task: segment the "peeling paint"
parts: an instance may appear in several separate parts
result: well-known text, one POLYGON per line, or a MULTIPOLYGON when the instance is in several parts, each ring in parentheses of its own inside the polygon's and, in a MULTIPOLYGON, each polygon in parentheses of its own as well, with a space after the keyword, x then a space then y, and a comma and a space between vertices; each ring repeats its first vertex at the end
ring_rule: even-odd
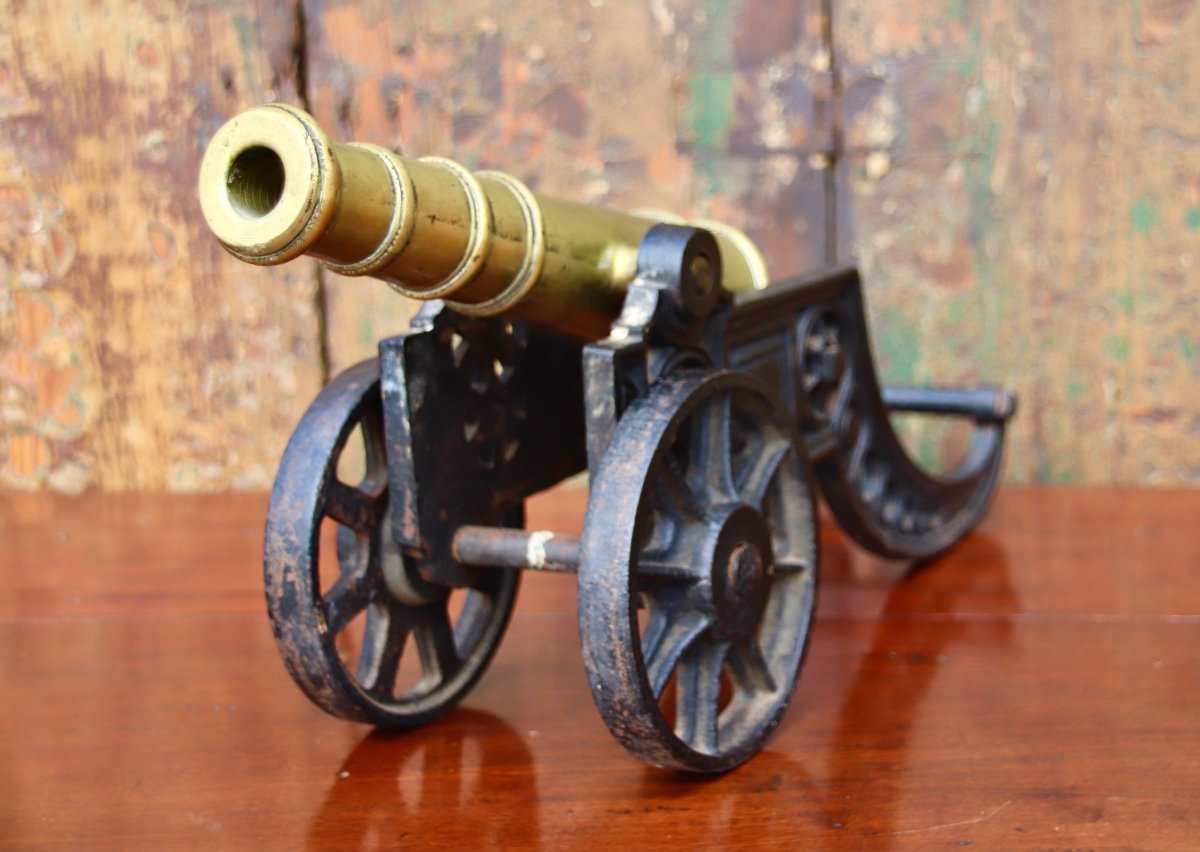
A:
POLYGON ((733 98, 734 79, 732 73, 702 72, 694 75, 689 81, 689 102, 688 123, 692 132, 695 147, 701 151, 717 151, 726 148, 730 128, 732 124, 734 97, 733 98))
MULTIPOLYGON (((200 228, 192 191, 197 153, 222 119, 267 97, 308 103, 336 136, 513 171, 541 192, 625 208, 656 207, 724 219, 750 232, 780 277, 855 253, 864 272, 879 354, 889 379, 1015 384, 1024 404, 1011 433, 1009 479, 1088 482, 1198 481, 1200 446, 1189 431, 1200 415, 1187 408, 1199 370, 1195 342, 1195 233, 1200 230, 1199 3, 1194 0, 1069 0, 1032 9, 1013 0, 834 0, 834 45, 825 44, 824 3, 777 4, 764 0, 651 0, 613 13, 613 3, 499 5, 483 0, 320 0, 303 3, 308 30, 296 33, 295 5, 234 0, 177 14, 140 2, 68 0, 65 9, 18 3, 0 44, 0 480, 6 486, 62 489, 260 487, 321 376, 320 323, 326 321, 333 370, 373 354, 378 338, 404 330, 413 308, 374 282, 331 278, 321 292, 309 266, 251 270, 226 259, 200 228), (832 68, 841 83, 843 151, 824 148, 822 98, 830 97, 832 68), (309 57, 307 90, 296 92, 297 55, 309 57), (1164 398, 1184 406, 1178 417, 1160 417, 1164 398)), ((953 442, 923 424, 911 432, 925 461, 953 442)))
POLYGON ((1141 233, 1146 233, 1155 228, 1159 221, 1159 207, 1157 199, 1153 195, 1145 194, 1138 198, 1130 208, 1130 220, 1134 229, 1141 233))
MULTIPOLYGON (((1089 4, 1072 0, 1033 11, 1015 2, 838 0, 837 56, 849 102, 847 140, 856 144, 841 167, 846 216, 865 275, 880 356, 887 363, 910 344, 888 340, 882 327, 897 317, 911 318, 918 377, 954 383, 993 382, 1015 387, 1022 399, 1022 411, 1010 430, 1008 477, 1016 481, 1143 482, 1152 470, 1157 482, 1188 481, 1200 464, 1200 448, 1188 430, 1196 415, 1165 419, 1138 415, 1193 396, 1195 297, 1191 279, 1200 194, 1198 100, 1193 86, 1197 56, 1185 45, 1200 35, 1200 5, 1190 1, 1089 4), (891 143, 872 145, 859 122, 889 99, 896 105, 891 143), (891 158, 887 173, 866 166, 881 151, 891 158), (964 186, 938 178, 960 168, 964 186), (962 303, 942 296, 951 287, 962 289, 962 303)), ((935 427, 920 425, 909 436, 924 450, 935 427)))

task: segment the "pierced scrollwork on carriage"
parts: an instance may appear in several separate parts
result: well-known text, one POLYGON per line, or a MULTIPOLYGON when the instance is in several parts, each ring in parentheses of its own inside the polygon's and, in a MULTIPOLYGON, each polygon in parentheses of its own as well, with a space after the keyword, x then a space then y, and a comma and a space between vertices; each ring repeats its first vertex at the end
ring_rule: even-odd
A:
POLYGON ((772 294, 752 294, 739 299, 728 327, 729 364, 755 373, 780 390, 780 398, 795 411, 825 497, 840 524, 864 547, 888 557, 925 559, 950 546, 981 518, 999 476, 1004 424, 1015 408, 1011 395, 989 390, 881 388, 874 370, 858 271, 847 268, 784 284, 772 294), (891 426, 890 414, 901 411, 966 416, 976 423, 967 459, 954 471, 940 476, 926 472, 911 459, 891 426), (791 302, 791 322, 779 319, 790 312, 780 305, 791 302))
POLYGON ((420 725, 453 707, 484 669, 508 620, 520 570, 578 571, 580 624, 590 685, 606 721, 619 741, 650 762, 704 772, 723 771, 752 756, 776 727, 789 701, 806 644, 818 575, 814 482, 847 532, 863 546, 890 557, 925 558, 951 545, 980 518, 996 482, 1011 397, 996 391, 881 388, 874 373, 859 280, 854 269, 832 269, 767 288, 766 263, 745 234, 714 222, 690 228, 658 214, 627 214, 541 197, 510 175, 471 171, 445 159, 408 160, 377 146, 336 143, 303 111, 273 103, 234 118, 218 131, 201 164, 201 203, 208 225, 230 253, 254 264, 276 264, 307 252, 344 275, 377 275, 406 296, 427 302, 405 334, 380 342, 378 363, 356 366, 329 383, 303 417, 281 463, 269 511, 264 559, 270 614, 284 661, 304 693, 332 714, 396 727, 420 725), (896 410, 967 416, 977 425, 966 461, 948 476, 929 475, 908 458, 888 419, 896 410), (593 477, 583 538, 522 529, 525 499, 587 468, 593 477), (362 442, 367 475, 354 483, 340 472, 345 450, 362 442), (364 623, 356 659, 341 650, 354 620, 364 623), (397 678, 404 658, 420 670, 410 687, 397 678), (247 211, 250 193, 265 202, 247 211))
POLYGON ((521 506, 525 497, 584 468, 582 394, 579 385, 579 349, 567 341, 504 318, 477 319, 461 316, 438 302, 430 302, 414 317, 410 332, 380 343, 385 419, 389 439, 388 474, 402 496, 393 506, 393 526, 400 543, 429 557, 428 572, 451 584, 462 583, 470 574, 455 565, 450 545, 454 531, 463 524, 495 524, 504 513, 521 506))
MULTIPOLYGON (((689 394, 673 395, 695 366, 724 367, 748 382, 738 394, 762 393, 788 415, 800 444, 795 452, 819 486, 841 526, 864 547, 885 556, 924 559, 948 547, 980 519, 998 477, 1004 421, 1012 414, 1012 398, 989 390, 881 389, 874 372, 858 275, 853 269, 833 270, 719 304, 685 336, 687 314, 679 309, 687 264, 675 262, 676 278, 634 282, 611 338, 584 348, 585 378, 588 398, 589 466, 595 476, 580 562, 580 618, 586 661, 595 698, 611 730, 630 750, 651 762, 700 771, 727 768, 761 745, 764 728, 723 723, 727 711, 714 704, 716 677, 727 665, 716 649, 723 609, 695 590, 679 593, 676 585, 690 576, 684 564, 708 564, 711 554, 699 551, 681 561, 678 542, 704 537, 695 532, 727 511, 720 499, 706 510, 697 490, 720 493, 721 479, 696 484, 687 476, 689 452, 675 452, 697 440, 688 418, 689 394), (917 466, 901 446, 889 420, 893 410, 962 415, 976 420, 975 439, 965 464, 949 476, 933 476, 917 466), (709 692, 686 692, 683 706, 661 702, 664 686, 675 665, 682 666, 685 691, 700 676, 709 692), (644 630, 631 621, 629 601, 649 615, 644 630), (659 634, 675 637, 672 655, 664 658, 659 634), (697 365, 685 365, 691 349, 705 352, 697 365), (685 366, 672 370, 664 351, 685 366)), ((762 409, 751 423, 740 421, 734 404, 723 421, 723 451, 735 469, 749 458, 769 457, 752 439, 772 417, 762 409)), ((797 496, 789 515, 799 517, 803 500, 797 496)), ((741 569, 733 558, 724 569, 731 577, 741 569)), ((650 232, 644 247, 670 235, 650 232)), ((779 642, 778 622, 765 633, 779 642)), ((772 672, 772 684, 792 678, 772 672)), ((745 613, 734 606, 734 621, 745 613)), ((793 612, 790 621, 807 622, 793 612)))
POLYGON ((470 319, 432 302, 415 317, 410 333, 381 342, 377 376, 361 366, 335 381, 306 416, 282 469, 269 527, 268 588, 299 588, 300 598, 280 598, 271 610, 284 658, 297 681, 315 702, 336 714, 400 728, 423 723, 453 707, 484 669, 502 635, 517 589, 517 568, 578 572, 580 626, 589 684, 609 729, 629 750, 651 763, 702 772, 722 772, 753 756, 776 728, 793 692, 806 649, 818 579, 817 485, 843 528, 862 545, 882 555, 923 559, 951 545, 980 518, 997 479, 1004 424, 1012 412, 1012 397, 984 389, 966 391, 881 388, 874 373, 857 273, 839 269, 735 299, 705 284, 704 266, 717 247, 707 232, 664 225, 646 234, 637 276, 608 338, 588 345, 499 317, 470 319), (969 416, 977 425, 967 460, 951 477, 930 476, 907 456, 889 421, 895 410, 969 416), (521 530, 524 498, 588 467, 593 478, 583 539, 521 530), (342 451, 345 431, 357 423, 367 443, 368 476, 357 490, 371 499, 350 502, 329 475, 342 451), (367 614, 366 641, 352 666, 326 637, 345 631, 342 604, 350 600, 367 614), (342 525, 332 562, 342 577, 323 586, 317 530, 327 517, 342 525), (405 648, 420 670, 415 686, 392 688, 405 648), (449 602, 455 590, 469 601, 455 621, 449 602), (374 508, 364 521, 351 509, 360 504, 374 508), (288 495, 310 494, 303 506, 288 495))
POLYGON ((506 321, 483 322, 464 318, 445 312, 446 318, 438 335, 439 344, 448 348, 457 386, 468 388, 469 392, 462 395, 461 424, 463 436, 482 469, 490 471, 512 462, 520 447, 521 425, 528 413, 527 388, 516 379, 522 353, 528 347, 528 330, 523 326, 506 321))
POLYGON ((850 361, 851 355, 843 341, 844 320, 837 310, 828 308, 808 310, 801 314, 796 324, 796 376, 798 381, 797 398, 803 401, 804 414, 814 423, 823 423, 844 413, 853 383, 853 372, 850 361))
MULTIPOLYGON (((504 632, 516 594, 518 574, 479 574, 460 584, 458 606, 451 606, 451 587, 429 583, 419 572, 419 562, 396 543, 388 502, 401 496, 389 484, 385 460, 387 454, 378 363, 369 360, 340 374, 313 402, 284 454, 268 511, 264 566, 268 608, 280 654, 296 682, 313 701, 334 716, 399 728, 415 727, 436 718, 462 698, 485 669, 504 632), (364 456, 361 481, 344 482, 340 461, 357 450, 364 456)), ((511 513, 504 521, 519 522, 511 513)))

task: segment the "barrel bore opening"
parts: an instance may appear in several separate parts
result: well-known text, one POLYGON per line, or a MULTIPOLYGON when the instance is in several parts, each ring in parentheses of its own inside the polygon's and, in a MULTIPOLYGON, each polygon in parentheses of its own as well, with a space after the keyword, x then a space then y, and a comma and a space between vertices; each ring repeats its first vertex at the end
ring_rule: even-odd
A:
POLYGON ((282 198, 286 176, 282 160, 273 149, 263 146, 253 146, 239 153, 230 165, 226 180, 228 197, 233 208, 243 217, 249 219, 258 219, 270 213, 282 198))

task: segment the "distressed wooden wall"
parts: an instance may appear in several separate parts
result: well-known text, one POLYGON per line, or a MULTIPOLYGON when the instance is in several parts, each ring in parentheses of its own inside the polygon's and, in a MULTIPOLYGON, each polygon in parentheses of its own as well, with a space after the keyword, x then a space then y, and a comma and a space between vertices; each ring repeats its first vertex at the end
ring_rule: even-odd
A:
MULTIPOLYGON (((793 273, 823 262, 826 238, 824 174, 809 165, 816 68, 828 63, 820 3, 743 0, 739 3, 540 0, 535 4, 481 0, 305 0, 310 110, 339 138, 371 139, 413 156, 440 152, 475 168, 499 168, 513 173, 537 191, 625 209, 656 208, 724 220, 747 230, 763 247, 776 272, 793 273)), ((334 370, 371 355, 380 336, 404 328, 410 306, 371 281, 339 279, 331 273, 324 285, 329 313, 330 361, 334 370)))
MULTIPOLYGON (((841 162, 843 228, 866 274, 884 372, 895 381, 970 381, 980 377, 1017 387, 1023 405, 1010 442, 1008 476, 1024 482, 1200 483, 1200 234, 1200 2, 1193 0, 837 0, 833 30, 846 98, 846 155, 841 162)), ((921 455, 935 458, 935 448, 925 444, 921 455)))
MULTIPOLYGON (((1195 0, 546 0, 407 0, 52 0, 0 0, 0 487, 67 489, 250 489, 267 485, 287 435, 324 377, 373 352, 376 340, 404 327, 410 307, 373 281, 340 279, 303 260, 276 271, 246 267, 227 259, 201 229, 193 179, 210 133, 234 112, 272 98, 307 106, 338 138, 371 140, 413 155, 436 153, 513 172, 540 191, 626 208, 657 207, 726 219, 756 238, 778 277, 853 255, 866 275, 876 348, 886 379, 909 382, 998 382, 1018 388, 1023 404, 1012 442, 1007 476, 1016 481, 1200 483, 1200 405, 1189 392, 1200 370, 1196 257, 1200 242, 1200 54, 1200 3, 1195 0)), ((905 426, 919 456, 933 463, 956 451, 957 431, 905 426)))
POLYGON ((320 383, 318 312, 311 267, 264 272, 229 261, 203 231, 193 183, 203 146, 224 117, 254 101, 296 98, 295 17, 284 4, 267 2, 173 3, 120 0, 4 0, 0 5, 0 357, 0 482, 9 488, 208 489, 269 486, 282 441, 320 383))

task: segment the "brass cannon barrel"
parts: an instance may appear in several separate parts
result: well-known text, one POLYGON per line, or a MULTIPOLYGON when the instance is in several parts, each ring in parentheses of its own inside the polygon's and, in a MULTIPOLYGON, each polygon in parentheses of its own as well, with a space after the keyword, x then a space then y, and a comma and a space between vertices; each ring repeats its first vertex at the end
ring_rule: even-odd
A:
MULTIPOLYGON (((341 274, 375 276, 415 299, 444 299, 459 312, 479 316, 506 314, 588 339, 603 336, 620 308, 625 290, 635 274, 638 243, 656 221, 683 221, 669 216, 627 214, 533 194, 520 180, 498 172, 471 172, 453 161, 437 158, 407 159, 374 145, 332 143, 308 113, 282 104, 269 104, 234 117, 217 132, 203 157, 200 174, 200 202, 209 227, 228 251, 251 264, 278 264, 307 253, 341 274)), ((720 249, 724 288, 736 291, 766 286, 766 268, 760 255, 745 234, 716 222, 696 222, 714 233, 720 249)))

